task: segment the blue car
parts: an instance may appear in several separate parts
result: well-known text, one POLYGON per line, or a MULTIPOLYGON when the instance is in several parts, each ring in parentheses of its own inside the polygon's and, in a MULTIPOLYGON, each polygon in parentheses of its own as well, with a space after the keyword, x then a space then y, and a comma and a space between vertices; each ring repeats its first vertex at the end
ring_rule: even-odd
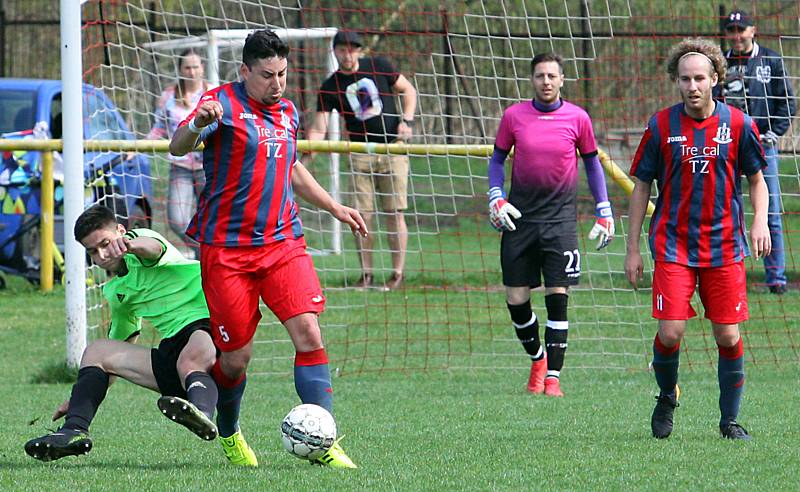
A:
MULTIPOLYGON (((40 191, 39 187, 41 154, 37 152, 16 151, 3 153, 0 165, 0 270, 38 280, 38 223, 40 211, 40 191)), ((128 227, 149 227, 152 210, 152 185, 150 159, 145 155, 136 153, 102 152, 86 152, 84 156, 85 204, 100 202, 114 209, 121 222, 128 227)), ((62 126, 62 85, 60 80, 0 79, 0 138, 8 139, 51 138, 60 139, 62 126)), ((98 88, 84 83, 83 88, 83 123, 84 138, 95 140, 134 140, 135 136, 112 101, 98 88)), ((63 212, 63 169, 59 155, 55 157, 56 243, 63 252, 63 228, 60 223, 63 212)))

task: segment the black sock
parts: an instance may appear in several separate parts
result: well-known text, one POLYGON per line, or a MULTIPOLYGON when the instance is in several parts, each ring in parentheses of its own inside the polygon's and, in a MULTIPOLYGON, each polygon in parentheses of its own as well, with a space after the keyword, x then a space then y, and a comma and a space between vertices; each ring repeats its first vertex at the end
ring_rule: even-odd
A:
POLYGON ((63 427, 87 432, 99 406, 105 398, 109 383, 109 375, 95 365, 79 369, 77 381, 73 386, 69 403, 69 407, 63 427))
POLYGON ((186 376, 185 383, 188 400, 193 404, 210 419, 213 419, 214 410, 215 410, 218 398, 218 390, 216 385, 212 378, 208 373, 201 371, 194 371, 186 376))
POLYGON ((537 319, 531 308, 530 299, 522 304, 516 305, 506 304, 514 325, 516 334, 525 350, 533 360, 541 360, 544 356, 539 337, 539 324, 537 319))
POLYGON ((548 377, 558 377, 564 363, 565 353, 567 348, 568 328, 567 314, 568 294, 552 294, 545 296, 545 301, 548 319, 545 333, 545 343, 548 359, 548 377))

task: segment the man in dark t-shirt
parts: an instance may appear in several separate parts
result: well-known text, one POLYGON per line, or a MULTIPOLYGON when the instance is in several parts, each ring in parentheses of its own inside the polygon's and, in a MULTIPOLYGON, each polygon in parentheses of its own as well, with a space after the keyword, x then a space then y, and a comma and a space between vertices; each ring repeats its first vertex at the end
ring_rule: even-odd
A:
MULTIPOLYGON (((406 140, 412 137, 416 104, 416 91, 410 81, 397 71, 389 61, 381 57, 364 57, 360 37, 354 31, 338 31, 333 41, 334 52, 340 68, 323 82, 318 93, 316 114, 306 137, 310 140, 323 140, 326 134, 331 111, 336 110, 343 116, 350 141, 389 143, 406 140), (396 104, 398 94, 402 104, 399 112, 396 104)), ((350 154, 355 207, 362 213, 369 229, 373 231, 373 216, 377 205, 385 218, 391 252, 393 273, 384 286, 391 291, 402 286, 408 234, 403 211, 407 208, 407 183, 409 171, 409 161, 407 155, 371 154, 350 154)), ((374 242, 374 234, 359 238, 358 244, 363 275, 354 285, 362 289, 374 286, 372 253, 374 242)))

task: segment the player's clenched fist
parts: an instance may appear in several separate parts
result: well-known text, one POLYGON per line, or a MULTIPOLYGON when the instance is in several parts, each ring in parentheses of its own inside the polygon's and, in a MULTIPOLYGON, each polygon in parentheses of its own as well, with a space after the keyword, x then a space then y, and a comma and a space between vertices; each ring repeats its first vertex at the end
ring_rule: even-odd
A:
POLYGON ((222 117, 223 113, 222 105, 217 100, 208 100, 201 103, 198 107, 193 120, 194 125, 198 128, 202 128, 209 125, 222 117))

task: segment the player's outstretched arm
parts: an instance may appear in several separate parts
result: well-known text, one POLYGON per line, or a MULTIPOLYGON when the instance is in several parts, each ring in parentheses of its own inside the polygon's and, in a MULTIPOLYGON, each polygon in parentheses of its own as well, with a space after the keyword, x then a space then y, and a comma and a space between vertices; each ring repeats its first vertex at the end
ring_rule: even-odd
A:
POLYGON ((634 188, 630 198, 629 211, 629 225, 627 242, 626 244, 627 248, 624 266, 626 277, 634 288, 636 288, 639 280, 643 278, 643 262, 640 250, 640 238, 643 224, 651 191, 651 183, 644 182, 633 176, 634 188))
POLYGON ((771 252, 771 238, 768 227, 768 221, 767 217, 768 209, 769 192, 763 177, 763 175, 760 171, 748 177, 748 181, 750 186, 750 196, 754 211, 753 221, 750 230, 750 236, 753 252, 756 259, 768 256, 771 252))
POLYGON ((343 205, 334 200, 328 192, 323 188, 319 184, 300 161, 296 161, 292 174, 292 185, 296 193, 303 199, 315 206, 329 212, 338 220, 350 226, 351 230, 354 234, 366 237, 368 233, 366 225, 361 215, 357 210, 343 205))

